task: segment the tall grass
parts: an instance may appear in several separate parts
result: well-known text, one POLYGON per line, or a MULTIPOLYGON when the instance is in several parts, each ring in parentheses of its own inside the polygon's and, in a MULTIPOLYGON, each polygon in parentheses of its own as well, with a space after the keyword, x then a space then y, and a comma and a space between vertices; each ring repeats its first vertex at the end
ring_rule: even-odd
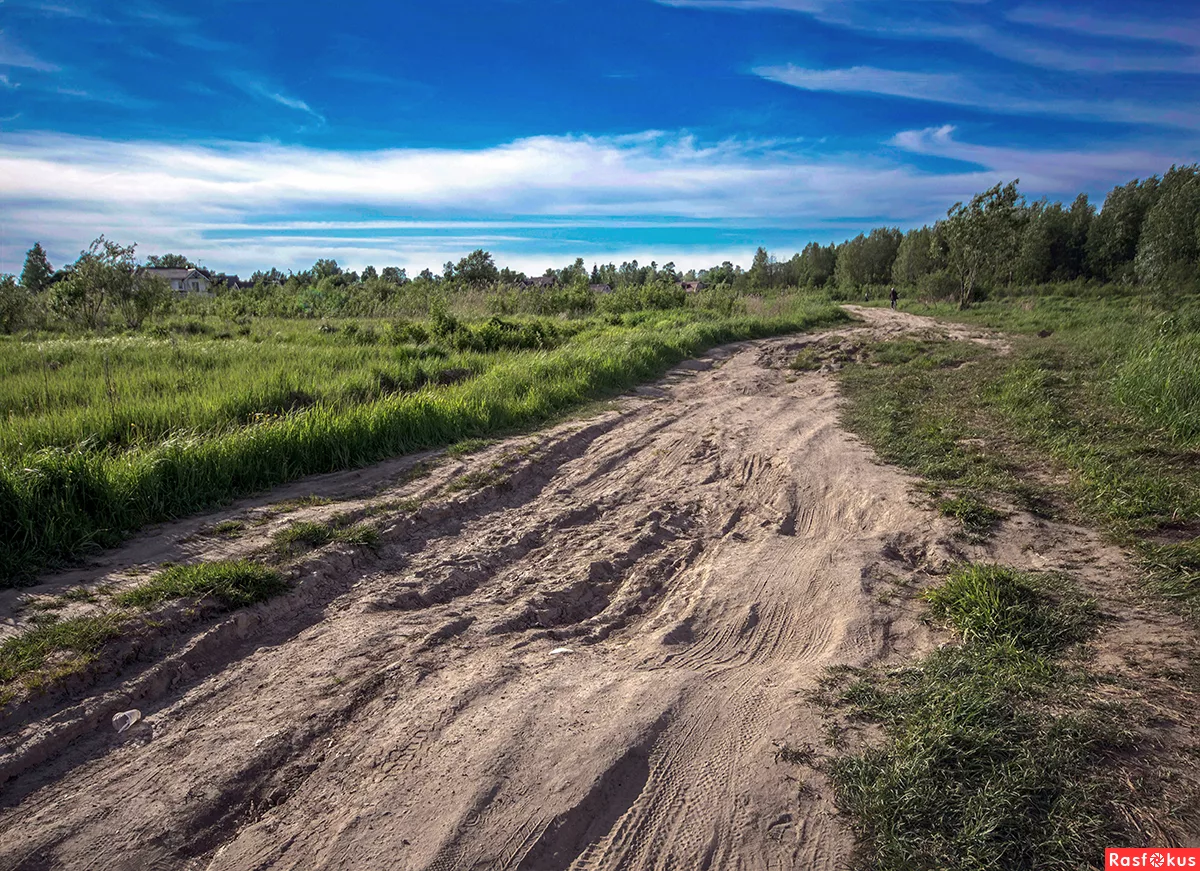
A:
POLYGON ((580 403, 658 375, 669 366, 718 343, 801 330, 846 317, 830 305, 797 303, 789 316, 773 318, 721 317, 702 312, 639 312, 592 324, 552 350, 502 351, 483 360, 476 378, 444 386, 428 383, 418 389, 358 402, 317 402, 289 413, 207 433, 172 434, 159 441, 137 443, 125 450, 99 449, 86 439, 68 447, 51 447, 0 459, 0 578, 10 586, 45 566, 96 547, 111 546, 147 523, 174 518, 305 475, 353 468, 412 451, 447 445, 459 440, 529 427, 580 403))
POLYGON ((173 434, 196 433, 209 435, 246 425, 264 416, 285 414, 315 404, 348 406, 418 389, 447 372, 480 373, 513 350, 556 347, 587 324, 493 320, 469 329, 448 317, 438 323, 444 329, 439 334, 411 322, 357 323, 270 322, 257 324, 249 336, 218 339, 207 333, 208 323, 196 322, 197 332, 170 333, 169 338, 146 334, 4 343, 0 359, 0 457, 13 457, 48 446, 69 447, 84 442, 122 447, 153 444, 173 434))

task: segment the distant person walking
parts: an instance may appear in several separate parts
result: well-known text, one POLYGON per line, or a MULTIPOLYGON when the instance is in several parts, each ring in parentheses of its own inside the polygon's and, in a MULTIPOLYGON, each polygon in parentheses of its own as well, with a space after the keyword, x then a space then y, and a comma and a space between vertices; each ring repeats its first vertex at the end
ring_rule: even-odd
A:
POLYGON ((894 286, 891 290, 890 295, 891 308, 895 310, 897 306, 898 294, 894 286))

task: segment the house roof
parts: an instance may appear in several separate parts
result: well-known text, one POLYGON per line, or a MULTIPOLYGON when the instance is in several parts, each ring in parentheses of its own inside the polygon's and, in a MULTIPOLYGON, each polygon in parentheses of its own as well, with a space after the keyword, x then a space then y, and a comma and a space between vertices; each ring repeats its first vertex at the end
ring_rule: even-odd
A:
POLYGON ((168 280, 185 280, 194 276, 210 281, 209 276, 197 269, 177 268, 147 267, 142 270, 149 274, 161 277, 168 280))

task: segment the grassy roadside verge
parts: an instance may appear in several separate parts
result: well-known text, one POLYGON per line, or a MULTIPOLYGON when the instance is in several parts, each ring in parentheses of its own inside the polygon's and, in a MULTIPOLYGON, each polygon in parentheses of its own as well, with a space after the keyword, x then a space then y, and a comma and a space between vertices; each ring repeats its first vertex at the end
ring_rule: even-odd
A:
POLYGON ((1121 728, 1122 715, 1092 691, 1095 681, 1075 654, 1096 628, 1095 608, 1061 580, 994 566, 962 566, 924 596, 934 617, 952 627, 960 640, 900 670, 833 670, 815 696, 833 722, 846 721, 852 730, 872 723, 883 735, 864 749, 824 759, 841 810, 849 816, 862 845, 857 865, 882 871, 932 869, 1081 869, 1100 865, 1105 847, 1129 838, 1129 789, 1122 789, 1119 757, 1133 749, 1133 735, 1121 728))
POLYGON ((298 412, 214 436, 177 437, 152 446, 127 450, 49 449, 0 465, 0 585, 11 586, 28 579, 45 566, 73 558, 93 548, 112 546, 148 523, 172 519, 307 475, 349 469, 410 452, 528 428, 567 410, 662 374, 668 367, 718 344, 800 331, 845 320, 845 314, 829 303, 796 304, 788 316, 770 318, 701 316, 695 313, 649 312, 624 317, 619 324, 583 331, 555 350, 512 353, 476 378, 445 386, 430 387, 348 407, 315 405, 298 412))
MULTIPOLYGON (((825 760, 840 805, 864 846, 859 865, 879 869, 1087 868, 1099 866, 1105 845, 1171 842, 1179 814, 1193 815, 1194 765, 1189 744, 1159 744, 1163 719, 1188 718, 1189 704, 1163 708, 1161 694, 1193 691, 1196 671, 1158 672, 1153 664, 1129 664, 1132 677, 1101 671, 1084 646, 1095 628, 1090 608, 1054 579, 1003 569, 962 566, 924 596, 932 617, 950 624, 960 641, 893 671, 832 671, 817 698, 826 708, 839 757, 825 760)), ((964 314, 933 307, 906 306, 910 311, 1011 331, 1008 352, 928 335, 878 343, 864 348, 838 375, 847 402, 842 422, 875 448, 882 458, 919 475, 935 507, 962 522, 964 537, 983 540, 998 517, 1013 509, 1092 525, 1133 551, 1142 568, 1145 595, 1195 618, 1200 611, 1200 443, 1193 420, 1200 407, 1196 308, 1183 306, 1169 313, 1133 300, 1039 299, 984 305, 964 314)))
POLYGON ((886 459, 920 475, 945 514, 975 506, 990 510, 1010 506, 1049 516, 1059 516, 1097 526, 1139 555, 1149 588, 1186 612, 1198 613, 1200 595, 1200 439, 1191 422, 1200 411, 1200 368, 1188 348, 1194 343, 1200 356, 1200 339, 1163 326, 1163 313, 1111 302, 1095 306, 1050 300, 1037 303, 1044 309, 1039 320, 1019 305, 994 306, 969 313, 971 323, 1014 327, 1011 352, 1005 355, 964 342, 902 339, 869 347, 864 364, 848 366, 841 373, 842 389, 850 401, 843 420, 886 459), (1148 356, 1156 361, 1153 375, 1146 372, 1148 356))

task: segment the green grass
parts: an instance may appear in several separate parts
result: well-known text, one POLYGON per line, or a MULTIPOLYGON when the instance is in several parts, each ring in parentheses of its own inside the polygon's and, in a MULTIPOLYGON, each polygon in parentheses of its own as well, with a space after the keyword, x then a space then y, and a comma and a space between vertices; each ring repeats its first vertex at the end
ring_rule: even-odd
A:
POLYGON ((318 548, 335 541, 360 546, 375 546, 378 542, 378 531, 370 524, 360 524, 344 527, 337 524, 317 521, 299 521, 276 532, 273 537, 273 541, 280 553, 286 554, 302 549, 318 548))
POLYGON ((862 845, 857 865, 885 871, 973 869, 1085 869, 1100 864, 1105 846, 1127 842, 1120 803, 1123 799, 1110 760, 1132 745, 1132 736, 1120 726, 1120 711, 1087 698, 1088 678, 1060 653, 1087 636, 1096 623, 1090 605, 1056 582, 1000 567, 964 566, 926 596, 936 614, 958 629, 963 643, 942 648, 912 666, 891 671, 832 670, 817 698, 834 712, 881 725, 884 736, 860 752, 835 757, 827 763, 840 809, 848 815, 862 845), (1045 590, 1058 589, 1058 601, 1045 590))
POLYGON ((1095 606, 1091 601, 1074 597, 1055 603, 1050 598, 1047 579, 1000 566, 968 565, 956 568, 945 583, 926 592, 923 596, 934 616, 951 623, 966 642, 1006 645, 1024 651, 1051 653, 1086 638, 1095 625, 1095 606))
POLYGON ((869 350, 869 365, 849 366, 839 375, 850 403, 843 417, 847 427, 861 434, 886 459, 925 477, 937 496, 949 491, 939 506, 960 519, 968 536, 974 522, 963 499, 991 507, 1003 502, 1046 516, 1061 515, 1100 527, 1140 555, 1151 589, 1166 595, 1179 608, 1195 612, 1200 596, 1193 553, 1200 528, 1200 435, 1193 426, 1200 413, 1200 300, 1183 296, 1165 309, 1144 300, 1119 297, 1077 298, 1031 297, 983 303, 964 313, 942 306, 911 305, 915 312, 1013 331, 1011 353, 1003 355, 965 342, 907 340, 882 343, 869 350))
MULTIPOLYGON (((1 388, 25 397, 0 425, 12 453, 0 459, 0 585, 19 584, 41 568, 116 543, 146 524, 179 517, 307 475, 358 467, 401 454, 528 429, 566 411, 657 376, 676 363, 719 343, 798 331, 846 319, 844 313, 825 303, 790 302, 785 315, 770 317, 721 317, 699 310, 643 312, 593 319, 557 328, 561 343, 551 349, 501 350, 462 360, 443 359, 438 365, 467 364, 478 376, 452 385, 426 384, 419 389, 315 399, 311 404, 258 417, 221 412, 205 422, 173 407, 152 404, 146 421, 118 379, 116 417, 132 416, 137 429, 156 434, 130 442, 110 439, 103 418, 83 416, 53 439, 66 443, 39 448, 46 440, 28 428, 41 412, 36 406, 37 383, 50 372, 36 365, 42 351, 5 339, 0 358, 18 377, 1 388), (152 420, 175 420, 167 430, 152 420), (193 428, 180 433, 180 421, 193 428)), ((250 344, 236 360, 202 371, 202 383, 232 394, 247 382, 237 374, 259 355, 270 356, 261 346, 250 344)), ((129 379, 145 379, 171 360, 172 346, 167 342, 135 352, 141 362, 128 366, 129 379)), ((87 346, 102 340, 78 340, 80 367, 65 379, 95 380, 99 350, 87 346)), ((371 358, 350 356, 325 360, 332 373, 359 373, 372 367, 371 358)), ((69 400, 53 394, 47 406, 108 407, 108 391, 69 400)), ((305 357, 308 345, 282 338, 281 367, 305 357)), ((320 333, 308 322, 313 342, 336 339, 320 333)), ((386 353, 376 345, 369 345, 370 353, 386 353)))
POLYGON ((996 524, 1004 515, 984 502, 973 493, 965 493, 954 497, 939 499, 936 504, 940 513, 958 521, 967 537, 973 540, 982 540, 990 533, 996 524))
POLYGON ((53 619, 40 622, 21 634, 9 638, 0 643, 0 685, 37 672, 49 672, 43 676, 47 680, 76 671, 94 659, 99 650, 107 643, 120 635, 129 617, 120 613, 107 613, 102 615, 77 617, 64 620, 53 619))
POLYGON ((214 534, 225 537, 234 537, 241 533, 245 528, 245 522, 233 519, 218 522, 214 525, 212 530, 214 534))
POLYGON ((114 596, 114 603, 121 607, 147 608, 168 600, 194 597, 216 601, 223 607, 230 610, 263 601, 286 590, 289 585, 277 572, 267 567, 247 561, 225 561, 171 566, 158 573, 151 581, 114 596))

